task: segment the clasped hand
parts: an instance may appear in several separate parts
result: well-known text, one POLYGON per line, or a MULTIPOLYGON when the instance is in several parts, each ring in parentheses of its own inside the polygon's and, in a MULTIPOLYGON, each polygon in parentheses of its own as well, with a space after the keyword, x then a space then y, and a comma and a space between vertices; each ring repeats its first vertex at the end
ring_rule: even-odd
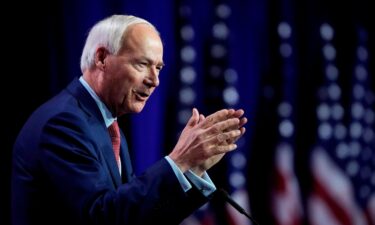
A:
POLYGON ((176 145, 169 156, 183 172, 191 170, 199 176, 202 176, 204 172, 220 161, 225 154, 226 153, 237 148, 236 142, 245 132, 245 127, 243 127, 247 122, 247 118, 243 117, 244 111, 241 109, 237 110, 231 109, 224 109, 216 112, 206 117, 199 113, 194 107, 192 115, 182 132, 176 145))

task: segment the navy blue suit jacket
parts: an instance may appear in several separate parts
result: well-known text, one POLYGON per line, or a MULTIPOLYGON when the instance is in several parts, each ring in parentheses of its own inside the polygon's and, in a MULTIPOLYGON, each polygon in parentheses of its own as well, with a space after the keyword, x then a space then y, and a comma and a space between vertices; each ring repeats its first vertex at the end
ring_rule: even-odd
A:
POLYGON ((12 198, 12 225, 30 225, 51 224, 55 225, 124 224, 177 224, 208 200, 194 188, 185 193, 182 189, 172 169, 166 160, 162 159, 156 163, 143 174, 137 177, 133 175, 125 137, 122 133, 121 155, 122 163, 122 178, 116 164, 109 135, 100 111, 93 99, 78 80, 74 79, 68 87, 40 107, 33 113, 25 124, 16 140, 13 151, 12 198))

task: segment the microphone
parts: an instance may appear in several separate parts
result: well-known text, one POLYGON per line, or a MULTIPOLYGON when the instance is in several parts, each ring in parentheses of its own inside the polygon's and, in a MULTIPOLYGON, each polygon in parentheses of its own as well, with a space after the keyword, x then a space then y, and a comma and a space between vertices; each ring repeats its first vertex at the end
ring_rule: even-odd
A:
POLYGON ((250 216, 250 214, 246 212, 246 210, 241 207, 237 202, 233 200, 230 196, 224 189, 220 188, 216 190, 216 193, 227 202, 231 205, 239 212, 244 215, 252 221, 255 225, 259 225, 254 218, 250 216))

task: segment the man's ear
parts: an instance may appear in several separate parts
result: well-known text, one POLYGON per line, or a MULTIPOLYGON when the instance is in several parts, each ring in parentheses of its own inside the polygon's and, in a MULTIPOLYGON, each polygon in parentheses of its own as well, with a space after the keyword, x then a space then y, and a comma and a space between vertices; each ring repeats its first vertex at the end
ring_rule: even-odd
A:
POLYGON ((100 47, 96 50, 95 55, 95 63, 96 67, 102 69, 100 70, 104 70, 106 66, 105 64, 105 60, 106 58, 109 54, 108 50, 104 47, 100 47))

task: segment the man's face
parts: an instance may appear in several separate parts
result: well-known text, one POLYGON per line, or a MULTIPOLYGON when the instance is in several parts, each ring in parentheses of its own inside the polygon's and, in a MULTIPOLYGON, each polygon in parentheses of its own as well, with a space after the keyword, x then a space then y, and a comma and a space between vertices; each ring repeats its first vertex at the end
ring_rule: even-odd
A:
POLYGON ((117 55, 109 55, 106 59, 106 69, 104 77, 107 89, 105 97, 109 108, 118 116, 127 113, 136 113, 141 112, 148 99, 159 84, 159 73, 163 66, 163 46, 160 37, 152 27, 146 24, 135 24, 128 28, 123 41, 123 46, 117 55))

